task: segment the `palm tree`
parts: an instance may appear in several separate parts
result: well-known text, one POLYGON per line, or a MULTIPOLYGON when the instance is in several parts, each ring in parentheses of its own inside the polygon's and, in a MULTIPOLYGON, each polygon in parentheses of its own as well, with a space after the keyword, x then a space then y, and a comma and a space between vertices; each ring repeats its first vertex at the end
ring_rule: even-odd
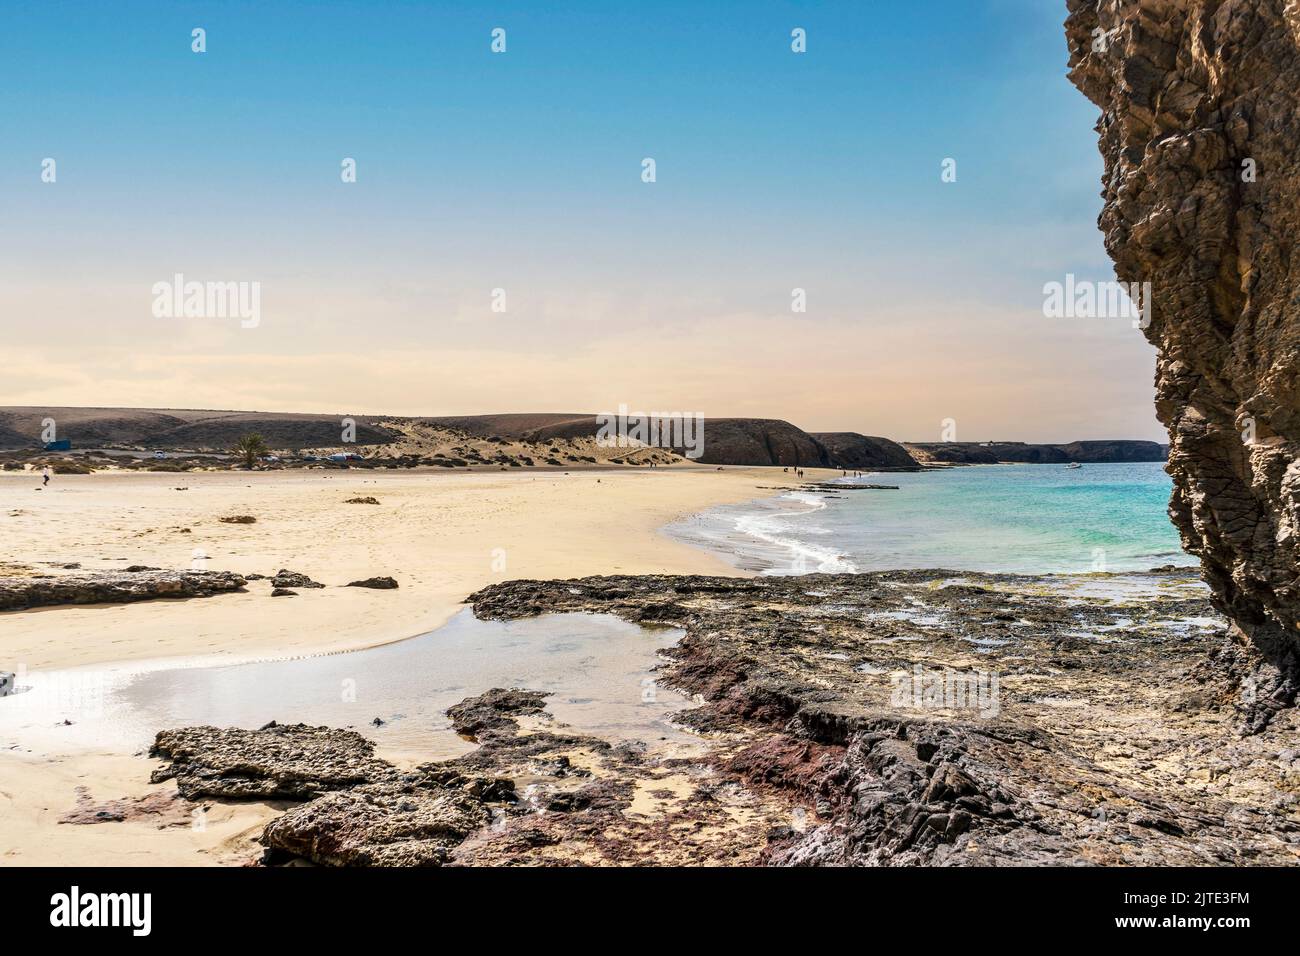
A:
POLYGON ((267 453, 269 449, 260 433, 253 432, 243 435, 238 440, 232 450, 232 454, 243 459, 245 466, 251 470, 256 464, 258 459, 267 453))

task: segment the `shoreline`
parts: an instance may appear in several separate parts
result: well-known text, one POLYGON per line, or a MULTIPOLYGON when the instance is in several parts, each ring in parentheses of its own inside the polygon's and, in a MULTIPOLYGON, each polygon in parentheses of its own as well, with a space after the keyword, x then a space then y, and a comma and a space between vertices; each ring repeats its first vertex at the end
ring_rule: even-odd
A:
MULTIPOLYGON (((1249 735, 1240 731, 1253 699, 1246 695, 1250 650, 1235 642, 1198 577, 1169 568, 1125 596, 1098 597, 1092 577, 910 571, 761 578, 604 578, 573 582, 510 582, 473 596, 479 617, 502 619, 584 610, 675 624, 688 633, 669 653, 668 682, 703 698, 683 722, 732 742, 715 751, 707 766, 735 778, 786 823, 769 831, 756 862, 777 865, 1127 865, 1293 865, 1300 860, 1293 782, 1295 711, 1284 711, 1249 735)), ((521 826, 546 827, 556 838, 522 847, 508 836, 467 839, 452 859, 544 863, 584 842, 609 863, 673 863, 675 850, 639 841, 635 850, 602 844, 604 827, 626 824, 594 807, 590 822, 565 813, 521 826)), ((384 844, 386 829, 380 826, 350 837, 360 845, 384 844)), ((696 803, 688 796, 667 812, 690 824, 696 803)), ((340 824, 326 820, 313 828, 326 841, 340 824)))
MULTIPOLYGON (((211 568, 273 574, 280 566, 307 574, 328 587, 271 600, 267 581, 250 582, 245 593, 108 605, 51 607, 3 612, 0 669, 134 672, 209 667, 338 655, 420 638, 451 620, 474 590, 508 579, 581 577, 592 574, 705 573, 742 576, 718 557, 660 533, 665 525, 712 506, 753 500, 782 473, 773 469, 686 467, 669 470, 586 469, 568 474, 433 473, 111 474, 57 477, 48 490, 11 492, 0 573, 41 573, 58 564, 77 563, 85 570, 120 569, 132 564, 186 567, 195 548, 204 548, 211 568), (347 581, 386 573, 399 579, 395 592, 339 587, 347 581), (219 516, 253 513, 259 521, 247 525, 219 523, 219 516), (355 495, 374 495, 380 506, 344 504, 355 495), (505 567, 492 570, 492 549, 505 549, 505 567), (322 540, 348 544, 325 550, 322 540)), ((32 751, 0 735, 0 865, 237 864, 248 860, 252 840, 283 807, 272 803, 214 804, 197 830, 172 784, 150 784, 148 759, 98 746, 69 753, 32 751), (133 807, 120 823, 85 825, 58 822, 87 803, 133 807)), ((0 486, 6 493, 31 477, 0 475, 0 486)))
MULTIPOLYGON (((1176 537, 1154 536, 1148 527, 1139 531, 1127 528, 1117 536, 1093 535, 1097 523, 1122 521, 1127 511, 1102 519, 1058 493, 1052 480, 1055 465, 1009 464, 968 466, 1007 470, 974 482, 958 472, 936 481, 933 476, 899 475, 887 486, 875 484, 885 475, 868 469, 858 478, 838 476, 789 488, 770 488, 770 495, 718 506, 664 529, 677 539, 715 553, 744 573, 765 576, 816 573, 865 573, 898 570, 941 569, 963 572, 1033 575, 1136 574, 1167 565, 1196 568, 1197 560, 1181 550, 1176 537), (980 521, 966 495, 984 495, 989 509, 1005 509, 1007 498, 1015 498, 1019 506, 1049 515, 1010 544, 995 545, 1003 526, 980 521)), ((1112 471, 1146 467, 1144 462, 1094 466, 1088 480, 1099 474, 1103 483, 1133 481, 1133 475, 1112 471)), ((1140 474, 1128 494, 1150 493, 1140 474)), ((1093 497, 1094 506, 1105 508, 1113 504, 1093 497)), ((1090 491, 1086 481, 1079 490, 1090 491)))
POLYGON ((160 734, 156 756, 190 805, 260 796, 288 800, 247 836, 262 865, 623 864, 926 865, 1116 865, 1295 864, 1297 818, 1284 747, 1295 732, 1295 713, 1281 713, 1260 733, 1241 735, 1244 649, 1234 643, 1197 578, 1166 568, 1135 589, 1129 575, 1111 575, 1127 594, 1098 595, 1094 579, 924 570, 755 578, 667 575, 604 576, 560 581, 509 581, 470 597, 477 622, 541 622, 571 613, 681 629, 656 679, 694 701, 673 720, 708 741, 702 752, 661 756, 555 718, 564 696, 524 683, 511 689, 450 688, 468 695, 446 711, 454 729, 477 745, 461 756, 399 766, 381 757, 363 727, 275 725, 246 730, 175 724, 160 734))
MULTIPOLYGON (((50 508, 55 524, 77 522, 77 537, 58 546, 107 549, 74 561, 101 570, 167 553, 158 526, 204 511, 186 536, 225 556, 221 567, 243 573, 289 567, 329 586, 270 601, 269 582, 250 581, 246 592, 183 600, 6 612, 7 619, 49 634, 44 622, 57 622, 62 640, 74 624, 89 644, 46 656, 65 666, 127 674, 328 657, 410 641, 433 632, 476 597, 502 587, 522 593, 565 591, 547 580, 598 577, 652 587, 660 574, 687 581, 710 575, 723 582, 749 577, 750 572, 671 532, 685 518, 718 509, 747 509, 782 501, 807 483, 769 469, 700 469, 650 472, 592 470, 568 476, 478 475, 467 480, 451 475, 337 476, 191 476, 182 493, 171 476, 86 477, 69 483, 67 499, 50 508), (155 629, 182 626, 190 654, 158 655, 138 635, 142 623, 155 629), (262 628, 270 614, 287 615, 299 638, 293 647, 272 646, 262 628), (395 592, 338 587, 351 578, 392 573, 402 584, 395 592), (257 639, 213 652, 203 649, 215 633, 238 636, 244 628, 258 628, 257 639), (400 633, 401 622, 412 620, 411 603, 434 624, 400 633), (505 538, 506 564, 495 572, 483 560, 505 538), (254 524, 222 525, 217 515, 257 514, 254 524), (323 554, 315 547, 322 538, 356 546, 323 554), (379 506, 345 503, 351 495, 378 497, 379 506), (355 522, 368 529, 368 536, 337 533, 355 522), (343 611, 355 618, 345 636, 338 633, 343 611), (273 539, 265 555, 255 549, 267 538, 273 539), (330 637, 318 639, 323 621, 330 637)), ((149 783, 151 762, 142 751, 49 744, 59 733, 58 727, 29 734, 43 750, 1 749, 0 864, 56 865, 71 860, 90 864, 243 865, 259 857, 264 827, 295 805, 276 800, 203 801, 203 827, 194 826, 197 806, 179 796, 175 782, 149 783)), ((778 824, 793 795, 754 794, 778 824)), ((275 719, 293 723, 310 717, 286 700, 276 704, 275 719)), ((652 787, 634 766, 618 768, 619 786, 652 787)), ((390 751, 379 748, 408 770, 429 754, 390 751)), ((899 635, 880 644, 896 657, 909 638, 899 635)), ((793 587, 770 575, 758 578, 778 590, 793 587)), ((816 481, 840 476, 829 470, 807 476, 816 481)), ((733 745, 710 738, 715 755, 733 745)), ((12 745, 0 722, 0 746, 12 745)), ((348 721, 327 720, 329 727, 352 727, 348 721)), ((841 649, 831 648, 825 659, 839 660, 841 649)), ((881 575, 847 576, 866 583, 881 575)), ((689 652, 675 644, 667 657, 689 652)), ((995 651, 1000 639, 974 653, 995 651)), ((272 689, 257 699, 280 699, 272 689)))
POLYGON ((794 487, 787 490, 773 490, 770 495, 736 503, 713 506, 702 513, 671 523, 663 528, 666 534, 693 547, 716 555, 740 573, 764 576, 811 573, 857 573, 857 567, 842 554, 815 546, 794 537, 782 536, 783 526, 774 526, 774 522, 802 519, 829 509, 830 503, 794 487))
MULTIPOLYGON (((740 573, 718 556, 659 532, 666 526, 708 508, 762 497, 753 481, 772 481, 770 469, 683 468, 662 472, 594 469, 537 475, 495 473, 339 476, 333 473, 172 475, 128 473, 61 477, 42 495, 55 500, 53 509, 18 501, 8 515, 0 575, 26 564, 31 573, 50 573, 50 565, 77 563, 85 571, 119 570, 132 564, 184 568, 202 551, 204 568, 271 575, 281 567, 306 574, 327 587, 252 608, 248 592, 186 600, 37 608, 4 612, 6 632, 0 647, 0 669, 45 670, 97 665, 202 666, 345 653, 418 637, 443 625, 462 606, 465 595, 491 583, 512 578, 574 577, 600 573, 740 573), (342 587, 347 581, 390 574, 400 583, 394 592, 342 587), (220 517, 246 512, 260 519, 251 525, 219 524, 220 517), (349 496, 379 495, 379 506, 343 504, 349 496), (351 547, 330 546, 340 535, 351 547), (593 509, 591 495, 605 499, 593 509), (48 640, 56 627, 60 643, 48 640)), ((251 581, 246 590, 260 599, 267 583, 251 581)), ((0 491, 15 479, 0 475, 0 491)))

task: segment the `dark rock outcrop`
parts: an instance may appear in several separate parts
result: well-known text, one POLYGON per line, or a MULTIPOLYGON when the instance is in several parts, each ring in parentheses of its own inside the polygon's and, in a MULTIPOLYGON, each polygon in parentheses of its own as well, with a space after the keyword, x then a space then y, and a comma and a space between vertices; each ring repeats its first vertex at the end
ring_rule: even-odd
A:
POLYGON ((544 702, 548 694, 521 689, 494 688, 476 697, 467 699, 449 709, 447 715, 457 733, 472 739, 476 739, 506 733, 514 734, 517 725, 516 716, 541 714, 544 710, 544 702))
POLYGON ((271 580, 272 587, 276 589, 322 589, 325 585, 315 581, 305 574, 281 568, 271 580))
POLYGON ((705 420, 703 427, 703 454, 696 460, 706 464, 737 465, 772 465, 810 467, 830 465, 829 457, 824 447, 809 434, 786 421, 761 419, 718 418, 705 420))
POLYGON ((748 735, 749 744, 722 758, 722 767, 761 792, 784 794, 810 808, 799 825, 771 833, 765 861, 789 865, 1207 864, 1293 862, 1300 843, 1300 816, 1285 766, 1272 755, 1289 749, 1295 712, 1261 735, 1241 738, 1223 718, 1239 707, 1243 660, 1221 624, 1212 623, 1207 591, 1179 571, 1155 573, 1137 587, 1119 580, 1112 598, 1088 593, 1106 580, 907 571, 756 579, 651 576, 505 582, 472 595, 476 615, 502 619, 548 612, 608 612, 634 621, 669 623, 688 633, 668 654, 666 681, 708 702, 681 719, 707 733, 748 735))
POLYGON ((281 725, 273 723, 257 730, 225 729, 203 726, 161 731, 157 736, 149 755, 170 760, 170 764, 152 775, 153 783, 175 778, 179 792, 188 799, 211 797, 304 800, 367 782, 389 766, 373 756, 374 744, 354 731, 303 725, 281 725))
POLYGON ((915 459, 923 463, 968 465, 979 464, 997 464, 1001 460, 992 450, 977 443, 909 443, 904 446, 915 459))
MULTIPOLYGON (((786 421, 754 418, 706 418, 703 423, 703 454, 696 460, 703 464, 730 465, 861 468, 882 466, 917 467, 904 448, 887 439, 872 438, 854 433, 827 433, 811 434, 786 421)), ((594 438, 599 430, 595 414, 517 414, 426 419, 430 423, 462 429, 471 434, 537 442, 594 438)), ((686 448, 674 448, 681 455, 686 448)))
POLYGON ((228 571, 168 570, 143 570, 0 578, 0 611, 36 607, 106 603, 124 603, 164 598, 181 598, 204 597, 220 593, 239 590, 245 586, 245 577, 228 571))
POLYGON ((326 866, 439 866, 447 862, 450 852, 470 835, 492 821, 489 802, 483 798, 481 782, 456 775, 414 772, 405 774, 391 773, 387 779, 331 793, 290 811, 270 822, 263 831, 262 842, 267 848, 267 860, 301 858, 326 866))
POLYGON ((1120 281, 1151 283, 1150 321, 1144 333, 1157 348, 1157 414, 1170 433, 1169 470, 1175 482, 1170 511, 1188 550, 1198 555, 1217 602, 1269 661, 1258 677, 1264 711, 1294 701, 1300 622, 1300 325, 1295 315, 1300 263, 1291 252, 1300 222, 1300 39, 1292 6, 1280 0, 1138 0, 1119 4, 1067 0, 1071 81, 1103 111, 1097 126, 1105 168, 1099 224, 1120 281))
POLYGON ((378 576, 351 582, 344 586, 372 589, 381 589, 386 590, 393 589, 397 589, 399 586, 398 582, 390 576, 378 576))
MULTIPOLYGON (((57 423, 59 436, 71 439, 75 448, 140 446, 161 449, 207 449, 225 453, 244 433, 259 432, 271 447, 333 446, 340 442, 343 415, 210 410, 0 406, 0 448, 39 448, 44 419, 51 416, 57 423)), ((371 416, 354 415, 356 442, 361 445, 381 443, 398 437, 398 433, 371 416)))
POLYGON ((371 742, 350 730, 272 725, 258 731, 193 728, 160 733, 153 755, 170 760, 154 779, 174 778, 185 798, 291 799, 302 802, 271 822, 262 833, 269 864, 299 857, 328 865, 553 864, 1178 865, 1294 863, 1300 850, 1300 801, 1295 793, 1297 710, 1284 711, 1261 733, 1242 737, 1232 727, 1248 662, 1209 607, 1209 591, 1184 570, 1136 576, 1031 577, 927 571, 792 577, 611 576, 558 581, 510 581, 484 589, 470 598, 479 617, 511 619, 552 612, 607 612, 635 622, 671 624, 686 631, 656 679, 698 697, 702 705, 675 716, 703 735, 688 753, 635 742, 615 744, 568 730, 543 711, 546 693, 496 687, 449 709, 454 728, 479 743, 465 756, 403 770, 375 757, 371 742))
POLYGON ((845 469, 862 469, 917 470, 921 466, 902 445, 889 439, 863 435, 853 432, 817 432, 811 434, 827 451, 830 466, 845 469))
POLYGON ((1166 448, 1155 442, 1132 440, 1073 441, 1066 444, 1036 444, 1020 442, 957 442, 907 443, 905 447, 921 461, 949 464, 991 464, 1000 463, 1063 464, 1074 461, 1084 463, 1161 462, 1167 458, 1166 448))
POLYGON ((510 781, 470 776, 432 764, 404 772, 373 755, 374 743, 350 730, 273 723, 258 730, 194 727, 160 732, 149 754, 170 762, 151 776, 155 783, 175 778, 180 796, 193 801, 206 798, 308 801, 268 823, 261 838, 271 860, 300 857, 321 865, 350 866, 436 866, 445 862, 449 850, 492 820, 489 804, 516 799, 510 781))
POLYGON ((481 746, 463 757, 402 770, 372 756, 372 745, 352 732, 294 725, 249 731, 190 728, 160 734, 152 755, 172 761, 154 775, 159 782, 174 777, 188 799, 283 799, 303 801, 269 823, 263 831, 264 863, 272 865, 302 859, 328 866, 418 866, 547 863, 560 865, 638 862, 736 864, 757 862, 766 834, 789 813, 785 800, 759 802, 751 793, 702 781, 699 791, 658 813, 636 805, 634 797, 640 786, 654 804, 674 793, 658 788, 680 776, 676 761, 649 761, 638 744, 613 745, 597 738, 538 729, 523 734, 516 718, 525 714, 549 721, 539 704, 547 695, 531 691, 495 689, 465 700, 450 711, 461 730, 477 729, 481 746), (527 781, 518 793, 514 780, 527 781))
POLYGON ((1161 462, 1166 461, 1168 456, 1168 448, 1156 442, 1125 440, 1097 440, 1095 441, 1077 441, 1058 447, 1073 461, 1084 463, 1161 462))
MULTIPOLYGON (((702 454, 695 460, 703 464, 728 465, 772 465, 814 467, 829 466, 829 457, 825 448, 810 435, 792 424, 781 420, 741 418, 708 418, 701 424, 702 454)), ((598 418, 594 414, 574 417, 535 427, 518 434, 504 433, 506 437, 538 441, 561 439, 595 438, 598 431, 598 418)), ((681 455, 688 450, 683 447, 672 449, 681 455)), ((514 416, 494 416, 498 419, 514 416)))

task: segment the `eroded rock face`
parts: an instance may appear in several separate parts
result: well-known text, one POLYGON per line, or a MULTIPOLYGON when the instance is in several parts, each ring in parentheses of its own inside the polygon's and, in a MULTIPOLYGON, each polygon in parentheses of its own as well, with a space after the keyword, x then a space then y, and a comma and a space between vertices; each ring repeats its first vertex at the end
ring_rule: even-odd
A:
POLYGON ((1287 711, 1262 733, 1242 738, 1234 729, 1243 654, 1210 611, 1208 593, 1182 572, 1171 568, 1144 576, 1063 578, 925 571, 744 579, 657 575, 503 582, 470 596, 478 617, 508 619, 548 612, 606 612, 632 621, 680 626, 687 635, 666 653, 664 681, 707 702, 676 719, 730 745, 713 753, 724 780, 736 776, 751 792, 796 798, 804 808, 769 833, 762 861, 781 865, 1222 864, 1293 862, 1300 843, 1300 818, 1290 783, 1296 711, 1287 711))
POLYGON ((350 866, 438 866, 446 863, 450 852, 471 833, 487 825, 493 819, 480 782, 454 774, 432 775, 421 771, 404 774, 390 773, 380 781, 330 793, 289 811, 266 826, 262 837, 270 863, 281 857, 307 859, 319 865, 350 866))
POLYGON ((852 469, 892 469, 915 470, 919 468, 918 463, 903 446, 889 439, 850 432, 821 432, 810 434, 827 450, 829 463, 833 467, 852 469))
POLYGON ((390 576, 378 576, 370 578, 354 581, 346 585, 348 587, 354 587, 385 590, 396 589, 399 587, 398 582, 390 576))
POLYGON ((494 688, 476 697, 469 698, 450 708, 447 713, 456 732, 470 739, 478 740, 503 735, 513 735, 517 727, 515 716, 541 714, 544 710, 544 704, 547 694, 528 690, 494 688))
MULTIPOLYGON (((789 816, 786 800, 760 799, 731 782, 716 780, 706 767, 683 760, 648 758, 641 744, 611 744, 595 737, 547 730, 542 692, 496 688, 463 701, 449 712, 458 731, 475 730, 481 746, 463 757, 401 769, 372 756, 374 744, 350 730, 300 725, 270 725, 259 730, 187 728, 160 733, 151 755, 171 761, 154 774, 155 782, 175 777, 182 798, 303 800, 266 825, 260 840, 266 849, 263 862, 273 865, 298 859, 329 866, 420 866, 506 864, 755 863, 773 825, 789 816), (544 724, 523 734, 516 716, 544 724)), ((109 819, 123 819, 114 805, 82 809, 77 820, 105 808, 109 819)), ((167 791, 149 797, 165 807, 167 791)))
POLYGON ((160 731, 150 752, 151 756, 168 759, 170 763, 152 775, 153 783, 175 778, 179 793, 188 799, 211 797, 303 800, 368 782, 390 766, 373 755, 374 743, 350 730, 273 723, 257 730, 203 726, 160 731))
POLYGON ((1300 462, 1300 325, 1295 314, 1300 266, 1291 251, 1300 221, 1300 12, 1282 0, 1131 0, 1117 4, 1067 0, 1071 81, 1103 110, 1097 127, 1104 162, 1102 230, 1121 282, 1151 282, 1151 315, 1145 334, 1157 348, 1157 413, 1171 435, 1169 470, 1175 482, 1170 511, 1188 549, 1199 556, 1217 603, 1268 659, 1257 690, 1263 715, 1295 700, 1300 621, 1300 462))
POLYGON ((305 574, 285 569, 280 569, 271 581, 273 587, 283 589, 296 589, 300 588, 313 589, 320 589, 326 586, 313 580, 305 574))
POLYGON ((243 576, 225 571, 128 569, 120 571, 22 577, 0 577, 0 611, 38 607, 103 603, 123 603, 164 598, 183 598, 202 597, 242 589, 247 581, 243 576))
POLYGON ((699 697, 699 706, 674 717, 702 734, 697 745, 614 742, 569 728, 544 711, 547 693, 494 687, 449 709, 454 729, 479 743, 463 756, 402 769, 375 756, 372 742, 351 730, 295 725, 254 730, 182 729, 160 733, 153 755, 170 760, 153 779, 176 779, 182 797, 303 800, 266 826, 262 839, 271 865, 295 858, 326 865, 641 864, 708 865, 1293 864, 1300 858, 1299 711, 1285 710, 1261 733, 1242 737, 1234 728, 1245 655, 1209 605, 1207 588, 1181 569, 1136 576, 1025 577, 934 571, 780 577, 621 576, 498 583, 470 597, 482 618, 514 619, 552 612, 607 612, 635 622, 673 624, 686 632, 655 679, 699 697))

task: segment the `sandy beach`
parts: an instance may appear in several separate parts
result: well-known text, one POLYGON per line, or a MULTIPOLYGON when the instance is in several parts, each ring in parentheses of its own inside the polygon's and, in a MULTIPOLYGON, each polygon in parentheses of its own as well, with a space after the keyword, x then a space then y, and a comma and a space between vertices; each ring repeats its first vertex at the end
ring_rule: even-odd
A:
MULTIPOLYGON (((287 658, 343 652, 410 638, 438 627, 460 608, 465 595, 495 581, 604 574, 679 573, 736 574, 734 567, 659 532, 665 524, 708 507, 772 494, 765 487, 797 481, 779 470, 680 466, 669 470, 602 470, 456 474, 309 472, 58 476, 42 491, 34 474, 0 476, 5 534, 0 559, 5 574, 44 573, 75 563, 88 572, 140 565, 272 574, 282 567, 303 573, 328 587, 274 600, 266 581, 251 582, 247 592, 197 599, 6 612, 0 642, 0 669, 169 666, 287 658), (398 580, 398 590, 380 591, 338 586, 381 574, 398 580), (221 517, 252 515, 252 524, 222 523, 221 517), (346 504, 354 497, 375 497, 379 504, 346 504)), ((127 753, 51 755, 5 739, 0 758, 0 862, 31 864, 214 864, 246 861, 256 854, 252 840, 275 811, 269 804, 218 805, 210 809, 201 828, 194 827, 188 805, 173 805, 174 784, 148 785, 149 761, 127 753), (76 810, 121 800, 129 804, 125 820, 108 826, 58 822, 76 810)))
POLYGON ((795 482, 779 470, 684 468, 668 471, 586 471, 513 474, 406 474, 314 472, 59 476, 42 492, 36 475, 0 477, 5 535, 0 562, 46 571, 76 562, 84 570, 119 570, 132 565, 274 574, 281 567, 301 572, 328 587, 295 599, 251 600, 247 594, 221 595, 201 600, 44 609, 5 614, 0 650, 4 663, 32 669, 209 655, 227 662, 354 650, 410 637, 438 627, 458 608, 465 595, 491 581, 611 573, 729 573, 725 562, 659 534, 662 525, 712 505, 765 496, 756 486, 795 482), (377 575, 392 575, 401 587, 391 593, 335 586, 377 575), (243 514, 257 518, 254 524, 226 524, 219 519, 243 514), (378 505, 344 503, 353 497, 376 497, 378 505))

